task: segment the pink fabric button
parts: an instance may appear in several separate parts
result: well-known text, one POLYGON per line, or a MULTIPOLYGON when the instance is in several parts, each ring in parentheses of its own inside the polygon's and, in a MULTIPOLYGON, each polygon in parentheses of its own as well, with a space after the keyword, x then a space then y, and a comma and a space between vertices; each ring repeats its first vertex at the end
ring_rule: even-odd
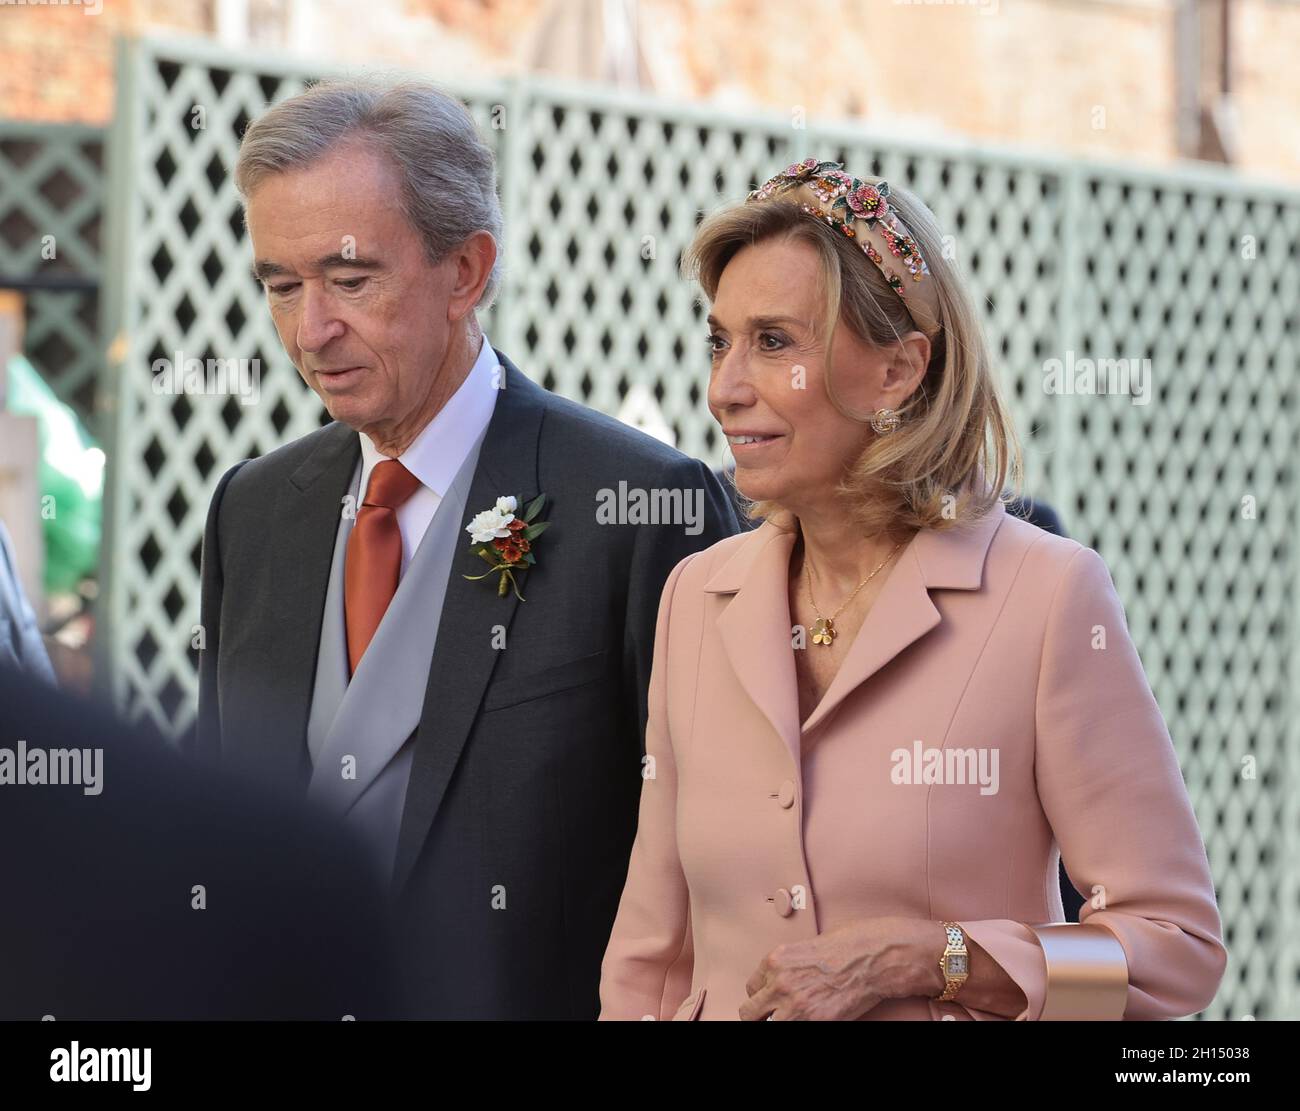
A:
POLYGON ((777 798, 780 806, 783 808, 788 809, 792 807, 794 803, 796 794, 795 785, 792 780, 786 780, 780 786, 777 798))
POLYGON ((789 917, 793 911, 791 895, 788 890, 782 888, 777 891, 774 899, 776 912, 782 917, 789 917))

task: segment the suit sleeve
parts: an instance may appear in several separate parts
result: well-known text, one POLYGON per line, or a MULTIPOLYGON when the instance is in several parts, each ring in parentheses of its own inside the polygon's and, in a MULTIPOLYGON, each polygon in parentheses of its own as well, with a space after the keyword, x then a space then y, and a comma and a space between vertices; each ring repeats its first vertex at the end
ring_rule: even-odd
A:
POLYGON ((217 664, 222 611, 223 575, 219 529, 222 502, 228 485, 243 464, 242 461, 229 469, 219 482, 209 507, 202 544, 200 577, 201 582, 200 623, 203 633, 203 644, 199 656, 199 691, 197 723, 189 747, 189 754, 204 762, 215 766, 220 761, 221 731, 217 664))
POLYGON ((684 567, 693 556, 688 556, 673 569, 664 590, 656 625, 654 659, 649 689, 649 711, 637 833, 632 850, 627 878, 602 966, 600 987, 601 1019, 671 1018, 689 991, 693 970, 693 952, 689 913, 689 893, 678 855, 675 832, 677 776, 667 713, 667 660, 670 649, 669 626, 674 593, 684 567))
POLYGON ((1024 990, 1028 1004, 1020 1019, 1100 1017, 1146 1020, 1186 1016, 1204 1009, 1217 993, 1227 958, 1209 865, 1171 739, 1128 632, 1123 609, 1106 566, 1094 550, 1081 547, 1070 560, 1049 610, 1036 701, 1037 734, 1035 764, 1038 794, 1073 882, 1085 899, 1078 924, 1050 926, 1001 920, 961 923, 970 937, 993 957, 1024 990))
POLYGON ((635 708, 638 737, 644 752, 644 736, 648 713, 647 699, 653 655, 655 619, 664 585, 670 573, 684 558, 740 531, 733 504, 712 472, 698 460, 681 457, 658 482, 659 488, 684 491, 687 505, 700 507, 698 522, 638 526, 629 577, 624 650, 624 681, 629 705, 635 708))
POLYGON ((8 533, 4 525, 0 521, 0 664, 9 663, 52 686, 58 686, 53 668, 45 649, 37 619, 23 589, 8 533))

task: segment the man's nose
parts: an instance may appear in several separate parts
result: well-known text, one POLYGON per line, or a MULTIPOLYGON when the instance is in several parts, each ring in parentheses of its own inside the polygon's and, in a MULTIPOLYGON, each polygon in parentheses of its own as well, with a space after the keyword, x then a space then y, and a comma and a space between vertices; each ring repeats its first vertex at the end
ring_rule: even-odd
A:
POLYGON ((312 353, 319 351, 331 340, 342 335, 345 329, 342 321, 335 315, 331 298, 327 296, 323 288, 304 283, 296 339, 300 350, 312 353))

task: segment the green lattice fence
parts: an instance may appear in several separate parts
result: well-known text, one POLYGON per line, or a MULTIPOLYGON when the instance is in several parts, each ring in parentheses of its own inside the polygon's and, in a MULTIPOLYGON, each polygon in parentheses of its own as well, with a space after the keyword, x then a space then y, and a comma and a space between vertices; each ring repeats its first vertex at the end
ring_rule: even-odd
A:
POLYGON ((95 428, 95 394, 102 368, 98 312, 98 286, 100 275, 100 229, 103 200, 103 129, 83 126, 0 121, 0 288, 17 288, 25 294, 25 351, 51 388, 95 428))
MULTIPOLYGON (((718 466, 722 449, 704 405, 703 311, 676 271, 700 211, 741 194, 795 157, 812 151, 911 186, 932 204, 978 294, 1027 448, 1029 490, 1060 508, 1070 534, 1103 552, 1127 607, 1131 629, 1173 734, 1214 867, 1233 962, 1209 1017, 1296 1017, 1300 952, 1295 942, 1300 824, 1297 713, 1295 498, 1290 458, 1299 425, 1300 196, 1208 171, 1148 172, 971 148, 879 140, 847 128, 793 130, 784 119, 750 119, 583 88, 514 82, 457 89, 498 147, 506 221, 507 286, 486 327, 493 341, 547 387, 612 412, 636 385, 653 395, 683 448, 718 466), (1150 359, 1150 403, 1124 396, 1059 396, 1044 389, 1047 360, 1150 359), (1246 758, 1256 761, 1258 779, 1242 775, 1246 758)), ((114 142, 112 331, 127 338, 111 382, 121 407, 112 459, 105 656, 119 703, 177 732, 193 722, 199 551, 206 503, 225 468, 316 427, 323 413, 282 352, 253 279, 230 171, 244 122, 312 77, 288 62, 143 42, 123 49, 114 142), (157 396, 150 390, 150 362, 179 350, 200 357, 261 359, 261 403, 243 407, 234 398, 157 396)))

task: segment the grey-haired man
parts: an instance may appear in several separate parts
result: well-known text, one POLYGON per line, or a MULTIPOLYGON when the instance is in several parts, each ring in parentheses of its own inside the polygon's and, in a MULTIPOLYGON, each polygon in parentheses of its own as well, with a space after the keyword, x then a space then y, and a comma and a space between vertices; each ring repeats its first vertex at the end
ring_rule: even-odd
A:
POLYGON ((236 170, 259 276, 285 351, 335 420, 330 426, 226 472, 212 500, 204 542, 199 752, 310 794, 357 831, 390 881, 405 928, 404 964, 416 1014, 433 1018, 596 1018, 600 962, 620 896, 636 822, 652 640, 661 587, 677 562, 737 529, 733 511, 711 472, 699 462, 535 385, 483 336, 475 315, 499 289, 501 226, 492 156, 459 103, 422 84, 323 84, 273 108, 247 129, 236 170), (626 489, 679 510, 672 521, 643 527, 607 522, 611 489, 626 489), (526 566, 506 581, 472 552, 466 522, 491 509, 499 527, 482 534, 494 565, 526 566), (519 520, 540 494, 546 499, 524 528, 519 520))

